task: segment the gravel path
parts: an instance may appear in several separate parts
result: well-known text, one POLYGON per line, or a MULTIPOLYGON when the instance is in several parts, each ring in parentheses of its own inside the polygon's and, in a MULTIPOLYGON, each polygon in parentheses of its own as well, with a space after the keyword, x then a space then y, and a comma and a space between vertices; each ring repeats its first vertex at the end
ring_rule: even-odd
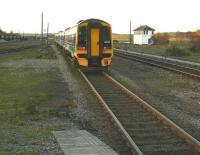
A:
POLYGON ((142 98, 148 102, 154 107, 169 118, 180 126, 192 135, 197 139, 200 140, 200 82, 184 76, 158 68, 157 68, 140 63, 127 60, 117 57, 116 56, 109 71, 110 74, 120 81, 126 84, 127 87, 132 90, 142 98))

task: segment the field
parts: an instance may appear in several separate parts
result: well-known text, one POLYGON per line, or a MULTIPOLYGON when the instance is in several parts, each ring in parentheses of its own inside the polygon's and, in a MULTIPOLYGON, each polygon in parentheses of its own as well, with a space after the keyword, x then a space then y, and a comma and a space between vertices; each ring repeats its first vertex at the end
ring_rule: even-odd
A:
MULTIPOLYGON (((22 49, 18 52, 3 54, 0 55, 0 122, 0 154, 5 155, 22 154, 26 155, 37 154, 61 154, 60 150, 52 134, 52 130, 60 130, 65 128, 66 121, 62 114, 64 113, 68 113, 72 105, 72 100, 70 97, 70 93, 65 83, 57 66, 55 53, 50 47, 48 48, 41 49, 39 42, 31 42, 38 46, 28 49, 22 49)), ((22 43, 17 43, 0 45, 0 49, 6 49, 24 46, 24 44, 30 44, 30 42, 22 43)))
POLYGON ((113 41, 116 42, 129 42, 129 39, 130 35, 128 34, 114 34, 116 33, 112 34, 113 41))
POLYGON ((151 54, 156 55, 168 57, 179 59, 183 60, 196 62, 200 63, 200 51, 192 52, 189 50, 189 46, 188 43, 170 43, 170 45, 138 45, 123 43, 116 43, 114 46, 114 48, 117 48, 127 50, 143 53, 151 54), (174 45, 182 49, 188 53, 190 54, 183 56, 168 56, 166 53, 167 47, 174 45))

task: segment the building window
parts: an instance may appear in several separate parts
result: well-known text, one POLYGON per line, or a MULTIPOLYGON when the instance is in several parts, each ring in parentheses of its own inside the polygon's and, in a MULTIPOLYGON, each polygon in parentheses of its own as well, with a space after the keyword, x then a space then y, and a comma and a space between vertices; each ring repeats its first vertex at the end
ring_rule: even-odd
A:
POLYGON ((144 36, 145 34, 148 35, 148 31, 144 31, 144 36))

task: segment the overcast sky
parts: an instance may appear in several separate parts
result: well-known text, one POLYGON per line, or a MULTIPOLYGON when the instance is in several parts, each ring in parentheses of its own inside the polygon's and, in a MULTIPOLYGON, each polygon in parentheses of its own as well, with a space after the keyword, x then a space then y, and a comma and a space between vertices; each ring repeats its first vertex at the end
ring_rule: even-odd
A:
POLYGON ((0 0, 0 28, 8 32, 12 30, 15 32, 25 32, 40 33, 41 17, 41 12, 44 11, 44 26, 46 27, 48 21, 50 24, 50 32, 56 32, 64 29, 68 27, 72 26, 78 21, 82 19, 95 18, 101 19, 106 21, 113 25, 113 33, 129 33, 129 23, 131 20, 133 29, 141 25, 147 25, 153 28, 158 32, 195 31, 196 29, 200 29, 200 0, 132 0, 0 0))

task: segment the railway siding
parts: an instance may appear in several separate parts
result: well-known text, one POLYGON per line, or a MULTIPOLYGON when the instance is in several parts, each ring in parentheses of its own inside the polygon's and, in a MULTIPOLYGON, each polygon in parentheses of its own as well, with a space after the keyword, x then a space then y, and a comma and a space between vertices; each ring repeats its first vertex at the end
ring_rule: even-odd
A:
POLYGON ((154 66, 168 70, 175 72, 192 77, 193 78, 200 79, 200 70, 198 69, 193 68, 189 67, 188 67, 181 65, 176 64, 158 60, 147 57, 137 55, 133 54, 125 53, 121 51, 116 51, 115 54, 116 55, 123 58, 130 60, 136 61, 150 65, 154 66))
POLYGON ((181 63, 187 65, 195 66, 200 67, 200 63, 194 62, 183 60, 181 60, 173 58, 169 58, 167 57, 154 55, 150 54, 146 54, 141 52, 142 53, 131 51, 129 51, 121 49, 116 49, 116 48, 113 50, 125 52, 130 54, 134 54, 142 56, 146 56, 146 57, 158 59, 171 62, 177 63, 181 63))

